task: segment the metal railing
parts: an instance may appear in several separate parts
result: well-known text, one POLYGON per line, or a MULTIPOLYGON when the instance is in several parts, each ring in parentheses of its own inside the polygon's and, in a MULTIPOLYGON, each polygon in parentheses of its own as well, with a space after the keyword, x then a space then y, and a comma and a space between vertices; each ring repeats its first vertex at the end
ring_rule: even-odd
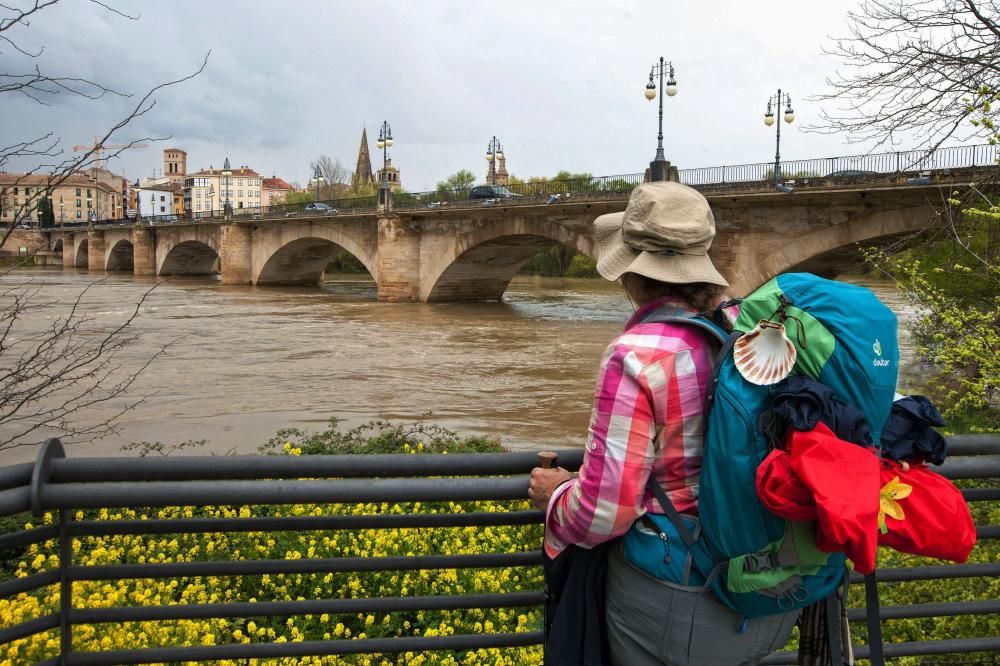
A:
MULTIPOLYGON (((541 631, 305 641, 209 645, 182 645, 102 651, 73 650, 74 628, 85 624, 213 618, 404 611, 537 607, 545 599, 540 589, 498 593, 337 599, 300 599, 217 601, 84 608, 74 595, 73 582, 323 573, 514 567, 537 567, 542 561, 539 543, 525 543, 520 551, 456 555, 428 554, 378 557, 352 556, 288 559, 200 558, 196 561, 87 565, 74 561, 73 541, 95 536, 352 530, 398 528, 432 530, 453 527, 521 526, 541 523, 542 513, 534 510, 248 517, 99 520, 74 515, 75 511, 127 507, 246 506, 397 502, 513 501, 526 498, 527 474, 537 461, 530 453, 426 455, 259 456, 151 458, 65 458, 59 440, 49 440, 35 463, 0 468, 0 515, 57 513, 54 523, 0 535, 0 552, 58 539, 57 567, 0 582, 0 599, 59 585, 59 609, 13 626, 0 627, 0 656, 10 642, 54 629, 59 631, 60 652, 40 664, 138 663, 515 647, 542 644, 541 631)), ((1000 600, 883 606, 882 619, 888 622, 886 656, 1000 651, 1000 636, 892 643, 892 619, 997 613, 1000 600)), ((1000 436, 964 436, 950 438, 952 455, 940 471, 951 479, 995 479, 1000 477, 1000 436)), ((925 566, 877 571, 882 585, 905 581, 1000 576, 1000 562, 981 564, 925 566)), ((1000 500, 1000 487, 994 485, 962 491, 969 502, 1000 500)), ((560 465, 576 470, 582 461, 582 450, 560 451, 560 465)), ((1000 538, 1000 524, 977 527, 979 540, 1000 538)), ((785 652, 768 657, 767 664, 794 664, 795 654, 785 652)), ((864 610, 852 609, 848 618, 860 621, 864 610)), ((858 645, 854 654, 864 657, 868 649, 858 645)))
MULTIPOLYGON (((936 176, 946 176, 952 171, 994 167, 1000 162, 1000 146, 984 144, 943 148, 930 152, 920 150, 787 161, 781 163, 781 180, 794 182, 796 187, 855 186, 878 183, 906 184, 905 177, 931 176, 908 184, 930 184, 936 176)), ((501 206, 505 207, 626 198, 632 189, 644 181, 645 173, 507 184, 503 186, 483 186, 422 192, 399 192, 393 195, 392 209, 411 211, 501 206)), ((99 228, 140 224, 162 225, 173 224, 221 223, 229 219, 253 221, 278 220, 300 217, 335 217, 373 214, 377 209, 377 196, 356 198, 333 198, 314 203, 279 204, 258 208, 233 208, 227 214, 223 209, 119 219, 59 223, 50 229, 92 227, 99 228), (319 209, 309 209, 319 203, 319 209)), ((774 162, 679 169, 680 182, 708 193, 719 190, 764 191, 774 189, 774 162)))

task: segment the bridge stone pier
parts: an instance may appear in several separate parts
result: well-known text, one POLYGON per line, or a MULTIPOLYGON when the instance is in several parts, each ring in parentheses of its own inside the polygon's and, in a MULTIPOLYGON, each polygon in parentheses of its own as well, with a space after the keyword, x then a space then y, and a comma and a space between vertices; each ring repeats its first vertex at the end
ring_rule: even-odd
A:
MULTIPOLYGON (((362 263, 377 284, 380 301, 438 301, 500 300, 511 279, 535 253, 559 243, 595 258, 594 220, 601 214, 624 210, 626 199, 624 195, 552 204, 516 202, 509 206, 459 202, 450 208, 419 208, 383 214, 372 212, 280 219, 187 223, 30 232, 45 237, 37 243, 50 249, 59 243, 64 267, 86 267, 95 272, 131 271, 139 275, 219 275, 222 283, 254 285, 318 285, 335 253, 345 249, 362 263)), ((850 245, 913 232, 934 223, 953 184, 918 186, 893 186, 796 192, 708 193, 719 230, 712 250, 713 259, 732 284, 729 295, 744 295, 774 275, 793 268, 814 257, 850 245)))

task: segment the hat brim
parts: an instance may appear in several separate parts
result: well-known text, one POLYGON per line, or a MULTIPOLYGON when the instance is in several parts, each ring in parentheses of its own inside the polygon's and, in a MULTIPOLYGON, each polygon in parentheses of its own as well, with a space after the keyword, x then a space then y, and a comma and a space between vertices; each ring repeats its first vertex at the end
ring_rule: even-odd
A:
POLYGON ((614 281, 629 271, 664 283, 685 284, 702 282, 722 286, 730 285, 717 270, 707 254, 676 254, 668 256, 655 252, 635 250, 624 243, 622 228, 623 212, 601 215, 595 222, 595 231, 598 247, 597 271, 603 278, 614 281))

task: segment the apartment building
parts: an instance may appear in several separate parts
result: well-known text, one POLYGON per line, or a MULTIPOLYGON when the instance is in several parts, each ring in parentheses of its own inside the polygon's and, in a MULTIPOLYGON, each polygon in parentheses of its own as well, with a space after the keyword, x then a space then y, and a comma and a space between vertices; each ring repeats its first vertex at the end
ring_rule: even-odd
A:
POLYGON ((222 169, 209 168, 188 174, 185 180, 183 197, 185 210, 197 217, 204 216, 213 211, 221 211, 228 202, 237 214, 243 209, 259 209, 264 205, 262 197, 262 179, 257 172, 245 165, 238 168, 231 168, 227 157, 222 169))
POLYGON ((125 213, 122 193, 121 178, 103 169, 92 169, 87 173, 75 174, 64 178, 56 185, 53 181, 60 179, 47 175, 12 173, 0 173, 0 222, 8 222, 15 219, 20 223, 35 226, 39 221, 39 207, 43 198, 48 196, 52 203, 55 224, 63 222, 84 222, 94 220, 121 219, 125 213))

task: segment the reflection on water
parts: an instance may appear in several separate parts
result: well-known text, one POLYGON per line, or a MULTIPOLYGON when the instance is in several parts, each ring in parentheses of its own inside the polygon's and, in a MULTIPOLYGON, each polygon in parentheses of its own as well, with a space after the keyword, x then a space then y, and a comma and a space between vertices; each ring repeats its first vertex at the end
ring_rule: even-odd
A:
MULTIPOLYGON (((280 427, 319 428, 333 415, 350 427, 374 419, 411 421, 422 418, 464 433, 494 435, 510 448, 535 449, 581 446, 585 437, 597 367, 604 348, 631 310, 617 285, 600 280, 517 277, 501 303, 463 304, 386 304, 376 302, 375 285, 368 276, 329 276, 322 288, 258 288, 226 286, 206 278, 173 279, 158 286, 149 297, 137 325, 144 336, 121 357, 136 365, 165 343, 172 346, 138 381, 132 394, 147 400, 123 420, 121 433, 95 443, 74 447, 74 454, 114 454, 123 443, 146 440, 174 443, 190 439, 208 439, 210 451, 252 452, 280 427)), ((152 279, 116 274, 87 292, 82 306, 106 327, 125 316, 152 279)), ((5 281, 28 279, 48 297, 69 302, 93 279, 85 270, 33 269, 8 276, 5 281)), ((887 282, 858 280, 876 290, 898 313, 908 311, 887 282)), ((5 454, 5 463, 32 459, 32 451, 20 449, 5 454)), ((51 320, 53 313, 36 312, 36 326, 51 320)))

